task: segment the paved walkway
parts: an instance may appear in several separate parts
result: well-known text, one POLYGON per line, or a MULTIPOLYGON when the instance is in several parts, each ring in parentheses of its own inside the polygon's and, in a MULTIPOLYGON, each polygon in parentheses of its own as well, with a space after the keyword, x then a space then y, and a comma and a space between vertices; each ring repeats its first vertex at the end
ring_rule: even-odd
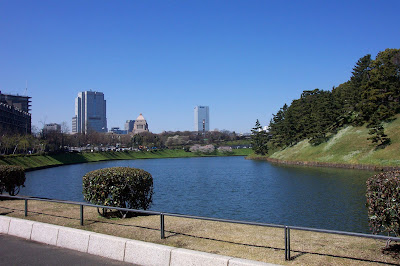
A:
POLYGON ((66 265, 123 265, 133 265, 131 264, 114 260, 76 251, 48 245, 12 236, 8 235, 0 234, 0 265, 55 265, 59 266, 66 265))

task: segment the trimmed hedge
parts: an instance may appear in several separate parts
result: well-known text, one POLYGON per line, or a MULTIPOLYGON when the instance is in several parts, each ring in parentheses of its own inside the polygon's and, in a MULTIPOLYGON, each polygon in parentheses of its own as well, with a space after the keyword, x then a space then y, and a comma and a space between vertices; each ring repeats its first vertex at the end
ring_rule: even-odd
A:
POLYGON ((153 188, 153 179, 151 174, 141 169, 126 167, 113 167, 111 168, 105 168, 89 172, 83 176, 83 191, 84 199, 89 202, 98 205, 110 206, 135 209, 148 209, 152 202, 153 188))
POLYGON ((369 221, 370 226, 373 233, 385 232, 394 234, 396 236, 400 236, 400 171, 392 171, 378 174, 371 177, 367 180, 367 194, 366 192, 369 221))
POLYGON ((18 194, 21 186, 24 187, 24 184, 26 179, 25 175, 24 168, 19 166, 5 165, 0 165, 0 194, 4 193, 2 192, 7 192, 9 195, 14 196, 18 194))

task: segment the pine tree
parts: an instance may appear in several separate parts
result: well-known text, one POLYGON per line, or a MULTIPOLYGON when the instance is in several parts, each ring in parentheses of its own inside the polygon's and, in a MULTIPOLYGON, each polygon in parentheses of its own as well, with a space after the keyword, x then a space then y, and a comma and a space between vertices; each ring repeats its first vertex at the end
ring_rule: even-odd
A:
POLYGON ((373 142, 371 143, 376 143, 378 147, 385 147, 385 146, 390 144, 391 143, 391 139, 385 134, 383 125, 382 124, 382 123, 377 120, 373 120, 369 125, 370 129, 368 134, 372 136, 371 137, 367 138, 373 142))
POLYGON ((259 154, 264 155, 268 153, 268 145, 267 147, 268 139, 268 135, 262 128, 260 124, 258 118, 255 125, 255 127, 250 131, 252 132, 251 137, 252 148, 256 154, 259 154))

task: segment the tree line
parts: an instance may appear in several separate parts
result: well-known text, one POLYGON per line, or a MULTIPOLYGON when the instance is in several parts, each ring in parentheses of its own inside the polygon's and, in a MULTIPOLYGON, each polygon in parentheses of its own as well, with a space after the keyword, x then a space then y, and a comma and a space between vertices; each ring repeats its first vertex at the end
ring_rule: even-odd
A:
POLYGON ((369 130, 369 139, 379 147, 384 147, 390 144, 390 138, 384 133, 383 122, 390 122, 396 114, 400 113, 400 49, 387 49, 378 53, 374 61, 369 53, 358 60, 353 69, 350 79, 329 91, 317 89, 303 91, 299 99, 293 100, 290 105, 284 104, 271 120, 269 126, 269 134, 261 135, 258 124, 252 131, 253 143, 260 142, 257 138, 263 138, 264 144, 268 142, 271 147, 282 148, 293 145, 307 138, 313 146, 328 141, 329 136, 335 133, 341 128, 348 125, 360 126, 365 124, 369 130))
POLYGON ((124 135, 109 133, 102 133, 91 131, 85 134, 69 134, 64 131, 58 132, 54 131, 42 132, 35 134, 20 135, 0 128, 0 154, 6 155, 13 154, 55 153, 66 152, 71 147, 85 147, 89 149, 103 150, 107 150, 107 147, 118 147, 131 148, 150 147, 180 149, 185 148, 188 150, 193 144, 201 144, 230 145, 249 143, 245 136, 238 135, 234 132, 226 131, 213 131, 207 132, 203 135, 196 132, 184 131, 171 132, 171 131, 156 134, 149 132, 145 132, 133 135, 128 134, 124 135))

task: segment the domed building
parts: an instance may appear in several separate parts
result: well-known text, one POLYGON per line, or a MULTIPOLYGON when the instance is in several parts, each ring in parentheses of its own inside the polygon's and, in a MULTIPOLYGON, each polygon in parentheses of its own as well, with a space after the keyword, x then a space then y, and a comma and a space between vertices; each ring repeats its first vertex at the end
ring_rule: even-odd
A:
POLYGON ((138 134, 144 132, 149 132, 147 121, 145 119, 142 114, 140 114, 135 121, 134 124, 132 133, 134 134, 138 134))

